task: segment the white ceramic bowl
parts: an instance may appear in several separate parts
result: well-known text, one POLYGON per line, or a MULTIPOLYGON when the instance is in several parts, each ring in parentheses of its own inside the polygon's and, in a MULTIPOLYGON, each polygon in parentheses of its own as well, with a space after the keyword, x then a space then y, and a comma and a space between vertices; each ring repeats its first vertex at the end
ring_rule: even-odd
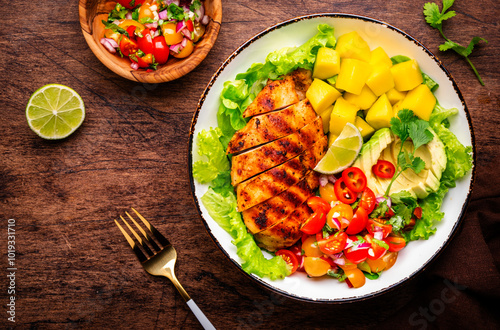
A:
MULTIPOLYGON (((231 242, 231 238, 210 216, 199 199, 207 190, 207 185, 201 185, 192 178, 192 164, 197 160, 196 137, 201 130, 217 126, 216 114, 219 103, 219 97, 225 81, 234 80, 237 73, 243 72, 255 62, 264 62, 267 54, 282 47, 299 46, 316 34, 318 24, 326 23, 335 28, 335 37, 354 30, 366 40, 372 50, 381 45, 389 56, 405 55, 417 60, 422 70, 438 82, 440 86, 435 95, 443 107, 455 107, 459 109, 459 114, 450 119, 451 128, 463 145, 472 145, 475 156, 473 132, 469 114, 462 96, 455 81, 437 58, 419 42, 406 33, 386 23, 370 18, 344 14, 317 14, 297 18, 280 23, 265 30, 244 43, 225 61, 214 75, 203 94, 192 122, 189 150, 189 160, 192 192, 199 211, 207 230, 215 242, 227 257, 239 268, 241 261, 237 255, 235 246, 231 242)), ((306 277, 305 273, 297 273, 282 280, 273 281, 250 275, 253 280, 267 288, 295 299, 319 302, 342 302, 359 300, 378 295, 394 288, 420 272, 442 251, 451 239, 464 215, 471 192, 475 166, 472 171, 461 180, 446 195, 442 208, 445 213, 444 219, 437 225, 437 232, 427 240, 414 241, 401 251, 395 265, 389 270, 383 272, 378 280, 367 280, 363 287, 356 289, 349 289, 347 285, 331 278, 312 279, 306 277)))

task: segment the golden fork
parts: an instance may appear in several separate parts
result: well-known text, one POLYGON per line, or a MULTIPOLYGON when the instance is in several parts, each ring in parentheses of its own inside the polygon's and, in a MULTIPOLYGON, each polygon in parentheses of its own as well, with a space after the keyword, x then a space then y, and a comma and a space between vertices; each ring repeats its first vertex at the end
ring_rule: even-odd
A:
POLYGON ((133 208, 132 209, 144 224, 149 232, 156 240, 161 245, 159 246, 152 238, 134 219, 129 213, 124 212, 134 224, 142 235, 142 237, 136 232, 122 216, 119 216, 126 225, 137 241, 132 238, 116 220, 114 220, 116 224, 128 242, 145 270, 150 274, 156 276, 163 276, 170 279, 200 323, 204 329, 215 329, 215 328, 184 289, 176 277, 174 271, 177 254, 175 249, 165 237, 159 232, 141 215, 133 208), (145 253, 144 254, 140 247, 142 247, 145 253), (147 243, 151 244, 150 248, 147 243))

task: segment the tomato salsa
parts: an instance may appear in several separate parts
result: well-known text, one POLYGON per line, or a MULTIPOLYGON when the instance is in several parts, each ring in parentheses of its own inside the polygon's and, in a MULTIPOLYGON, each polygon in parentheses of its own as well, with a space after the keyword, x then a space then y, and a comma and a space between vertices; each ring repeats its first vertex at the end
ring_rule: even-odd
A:
POLYGON ((205 27, 209 21, 209 17, 205 15, 204 4, 199 0, 176 1, 172 0, 118 0, 116 6, 108 15, 108 19, 102 22, 106 28, 100 42, 109 52, 129 59, 131 68, 135 70, 141 69, 156 70, 158 65, 166 63, 170 55, 176 58, 186 58, 193 52, 195 43, 201 39, 205 32, 205 27))

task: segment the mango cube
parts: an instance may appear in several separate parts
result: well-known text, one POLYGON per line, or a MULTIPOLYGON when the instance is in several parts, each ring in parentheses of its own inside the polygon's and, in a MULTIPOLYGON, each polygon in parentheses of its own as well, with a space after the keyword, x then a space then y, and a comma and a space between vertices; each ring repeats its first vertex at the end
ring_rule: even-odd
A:
POLYGON ((369 109, 372 105, 377 99, 377 97, 367 85, 364 85, 362 89, 360 94, 354 94, 347 92, 344 95, 344 99, 351 103, 355 105, 360 109, 364 110, 369 109))
POLYGON ((329 132, 329 127, 330 123, 331 113, 333 109, 333 105, 331 105, 325 110, 321 112, 320 117, 321 117, 323 122, 323 126, 324 132, 325 134, 329 132))
POLYGON ((383 64, 379 64, 374 66, 370 76, 369 77, 366 82, 366 84, 373 92, 377 97, 385 93, 394 88, 394 80, 391 72, 389 68, 383 64))
POLYGON ((357 32, 355 31, 343 35, 338 38, 336 45, 336 49, 339 54, 341 58, 348 58, 360 60, 365 62, 369 62, 371 57, 371 52, 369 47, 365 40, 361 38, 357 32))
POLYGON ((333 104, 337 98, 341 96, 341 93, 329 84, 319 79, 315 78, 306 92, 306 96, 309 100, 316 113, 319 114, 323 111, 329 106, 333 104))
POLYGON ((361 134, 364 140, 368 139, 375 131, 374 128, 369 125, 365 120, 358 116, 356 116, 355 122, 355 126, 357 127, 361 134))
POLYGON ((400 101, 403 100, 407 93, 408 92, 401 92, 397 90, 394 88, 393 88, 387 92, 386 93, 388 98, 390 102, 393 106, 400 101))
POLYGON ((399 101, 395 104, 393 106, 393 111, 394 117, 397 117, 398 116, 398 112, 403 109, 402 105, 402 101, 404 100, 401 100, 399 101))
POLYGON ((386 95, 387 94, 382 94, 372 106, 368 111, 365 119, 367 123, 377 130, 382 128, 391 126, 390 121, 393 116, 393 109, 386 95))
POLYGON ((371 73, 372 68, 368 63, 355 59, 343 59, 341 62, 340 71, 337 78, 336 84, 336 88, 343 90, 350 93, 357 94, 361 93, 362 89, 371 73))
POLYGON ((346 101, 343 97, 339 97, 336 101, 334 105, 331 113, 330 122, 330 134, 339 135, 347 122, 354 124, 356 118, 357 112, 359 108, 352 104, 346 101))
POLYGON ((371 58, 369 63, 374 66, 377 65, 383 65, 389 68, 393 66, 391 59, 383 49, 382 47, 379 47, 372 50, 371 54, 371 58))
POLYGON ((436 98, 430 90, 427 85, 422 84, 407 93, 406 97, 402 100, 401 105, 401 109, 409 109, 413 111, 415 115, 424 120, 428 121, 436 103, 436 98))
POLYGON ((326 79, 338 74, 340 70, 340 57, 337 51, 331 48, 325 47, 321 47, 318 51, 313 71, 312 78, 326 79))
POLYGON ((391 67, 391 72, 393 76, 395 87, 398 91, 408 91, 413 89, 419 85, 423 83, 423 78, 417 61, 413 59, 405 62, 399 63, 391 67))

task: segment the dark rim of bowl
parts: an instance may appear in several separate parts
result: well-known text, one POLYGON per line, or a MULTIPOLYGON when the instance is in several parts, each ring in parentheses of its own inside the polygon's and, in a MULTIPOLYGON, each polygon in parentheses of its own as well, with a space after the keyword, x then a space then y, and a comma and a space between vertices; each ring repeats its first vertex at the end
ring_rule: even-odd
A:
POLYGON ((198 103, 196 111, 193 117, 189 135, 188 154, 188 165, 190 184, 192 196, 198 212, 203 221, 205 228, 214 242, 230 261, 244 274, 258 284, 270 290, 281 294, 289 298, 305 302, 322 303, 329 303, 333 304, 362 301, 379 296, 393 290, 407 281, 415 277, 425 270, 442 252, 448 245, 456 233, 463 220, 470 198, 475 177, 476 152, 475 143, 475 139, 470 115, 464 99, 459 89, 457 84, 452 76, 437 57, 419 41, 407 33, 385 22, 368 17, 351 14, 337 13, 319 13, 294 18, 281 22, 266 29, 257 34, 248 40, 235 50, 221 65, 211 79, 203 93, 198 103), (244 271, 239 263, 231 257, 221 245, 210 229, 207 222, 203 217, 195 191, 194 179, 192 173, 192 150, 194 137, 194 133, 199 113, 207 95, 218 77, 228 64, 248 46, 268 33, 299 21, 310 19, 318 18, 320 17, 357 19, 383 25, 400 34, 423 49, 439 66, 447 76, 461 101, 465 112, 470 132, 472 148, 472 165, 470 185, 466 200, 462 207, 460 214, 451 231, 441 247, 417 270, 407 277, 383 289, 367 294, 356 297, 352 297, 336 299, 314 299, 295 295, 277 288, 259 278, 244 271))

